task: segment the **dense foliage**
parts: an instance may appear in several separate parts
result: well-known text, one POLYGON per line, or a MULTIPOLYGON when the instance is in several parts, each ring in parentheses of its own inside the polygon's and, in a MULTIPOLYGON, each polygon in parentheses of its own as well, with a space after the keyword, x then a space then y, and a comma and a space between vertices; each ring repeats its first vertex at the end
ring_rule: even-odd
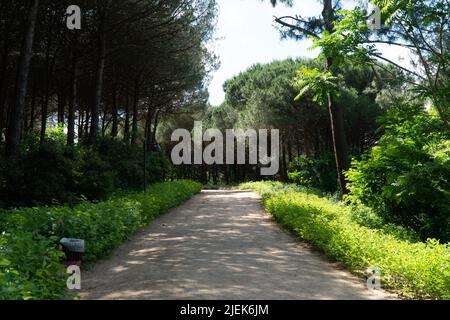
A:
POLYGON ((316 158, 309 158, 305 156, 299 157, 289 163, 288 170, 288 176, 291 181, 299 185, 311 188, 315 188, 323 191, 332 193, 336 191, 337 187, 335 163, 335 159, 333 153, 325 153, 316 158))
POLYGON ((321 46, 326 54, 332 54, 335 59, 366 64, 375 63, 380 59, 405 71, 411 78, 409 82, 420 96, 430 100, 433 108, 443 123, 445 130, 450 131, 449 119, 450 65, 449 47, 450 39, 450 3, 445 0, 422 0, 418 1, 372 0, 371 2, 380 9, 382 26, 374 32, 367 26, 367 10, 363 7, 357 6, 351 11, 342 10, 336 13, 340 16, 335 26, 335 32, 316 42, 316 46, 321 46), (384 53, 375 45, 380 43, 395 48, 405 48, 411 58, 411 62, 408 66, 400 64, 384 53))
POLYGON ((147 137, 150 145, 156 142, 154 135, 162 116, 192 103, 205 103, 207 99, 206 89, 208 74, 216 68, 217 60, 206 46, 214 31, 217 11, 216 0, 151 0, 145 1, 123 0, 104 0, 100 1, 82 0, 33 0, 29 1, 0 1, 0 145, 4 144, 7 156, 17 156, 22 139, 30 132, 38 132, 41 143, 46 140, 46 130, 61 124, 67 131, 66 144, 73 145, 79 142, 93 144, 99 134, 120 138, 127 142, 136 142, 142 137, 147 137), (68 7, 75 5, 80 8, 81 28, 72 30, 67 27, 66 18, 74 16, 67 12, 68 7))
MULTIPOLYGON (((317 17, 287 16, 275 18, 283 38, 310 39, 321 52, 317 59, 289 59, 254 65, 224 83, 225 101, 219 106, 208 106, 206 89, 210 73, 217 67, 217 61, 209 46, 215 28, 217 5, 216 0, 74 1, 31 0, 27 1, 0 1, 0 209, 0 261, 0 299, 62 298, 65 275, 60 263, 63 255, 57 242, 63 235, 87 240, 86 265, 109 252, 157 215, 186 199, 201 187, 196 183, 185 181, 153 185, 147 195, 140 194, 144 181, 155 183, 173 179, 190 179, 218 185, 269 178, 260 174, 260 164, 200 164, 172 167, 167 160, 172 148, 171 134, 175 129, 184 128, 191 132, 195 120, 203 120, 203 129, 280 129, 280 171, 271 179, 294 182, 296 186, 276 184, 244 184, 263 193, 266 206, 276 219, 289 226, 301 236, 357 272, 371 265, 381 266, 385 285, 413 297, 450 299, 449 261, 450 221, 450 32, 450 3, 442 0, 371 0, 381 9, 382 25, 374 32, 367 23, 368 11, 361 3, 352 10, 342 10, 341 1, 322 0, 323 10, 317 17), (63 20, 67 6, 78 4, 82 10, 82 29, 69 31, 63 20), (379 51, 378 44, 407 50, 412 59, 409 65, 394 61, 379 51), (321 198, 325 194, 344 195, 349 207, 321 198), (143 144, 150 150, 144 165, 143 144)), ((292 5, 292 0, 269 0, 274 5, 281 3, 292 5)))
MULTIPOLYGON (((74 203, 83 198, 91 200, 102 200, 114 191, 121 190, 143 190, 144 172, 143 145, 131 145, 123 141, 108 137, 98 138, 93 145, 86 145, 66 146, 65 141, 66 136, 61 128, 56 130, 48 130, 45 142, 40 144, 38 135, 29 135, 22 146, 22 151, 16 159, 0 162, 0 207, 42 205, 74 203)), ((158 182, 163 181, 170 170, 170 165, 163 153, 148 152, 147 167, 148 182, 158 182)))
MULTIPOLYGON (((185 128, 192 131, 194 121, 203 121, 203 128, 217 128, 223 132, 227 129, 278 129, 280 133, 280 173, 273 178, 288 181, 288 164, 297 158, 303 156, 313 159, 319 159, 333 152, 333 144, 329 121, 329 112, 315 100, 313 94, 306 93, 301 100, 295 100, 298 93, 293 83, 298 69, 302 67, 318 67, 317 62, 309 59, 288 59, 264 64, 255 64, 245 71, 228 80, 224 85, 226 100, 222 105, 206 107, 197 106, 182 110, 180 113, 164 119, 158 137, 158 141, 169 141, 174 128, 185 128)), ((339 71, 339 96, 335 100, 337 106, 342 109, 345 116, 345 132, 352 154, 358 155, 370 148, 380 135, 376 118, 386 111, 377 101, 386 95, 385 90, 402 90, 401 73, 389 67, 388 72, 378 67, 372 69, 367 67, 349 66, 339 71)), ((259 168, 253 165, 221 165, 209 166, 191 165, 175 169, 180 177, 201 179, 203 183, 214 182, 237 183, 242 181, 262 179, 259 168)), ((336 190, 335 183, 330 181, 326 186, 327 190, 336 190)), ((336 162, 332 161, 329 170, 336 174, 336 162)))
POLYGON ((410 227, 417 231, 425 241, 429 237, 440 239, 443 243, 450 241, 450 143, 449 136, 441 121, 436 117, 424 110, 422 106, 406 105, 401 105, 391 110, 382 120, 386 133, 372 150, 359 161, 354 161, 352 168, 347 174, 350 183, 349 187, 351 194, 350 199, 367 205, 374 209, 387 222, 391 222, 410 227))
POLYGON ((322 250, 328 255, 342 262, 351 270, 363 272, 369 267, 378 266, 381 272, 382 286, 400 291, 407 297, 439 299, 450 299, 450 248, 431 239, 426 242, 414 242, 402 239, 392 234, 382 230, 372 229, 360 225, 353 220, 351 208, 334 202, 309 192, 303 188, 287 187, 279 183, 249 183, 241 186, 243 188, 251 188, 262 194, 266 208, 277 221, 287 226, 301 237, 322 250))
POLYGON ((107 255, 116 247, 128 239, 137 231, 162 213, 186 200, 201 189, 201 184, 189 181, 177 181, 151 185, 147 194, 139 193, 130 193, 118 194, 109 200, 95 204, 88 202, 84 202, 72 208, 67 206, 61 207, 47 207, 20 209, 0 212, 0 299, 57 299, 63 297, 65 286, 65 271, 60 262, 65 257, 57 241, 63 237, 71 237, 85 240, 85 251, 84 262, 87 267, 100 257, 107 255))
MULTIPOLYGON (((449 124, 450 60, 449 50, 450 36, 450 5, 448 1, 436 0, 406 1, 384 0, 368 1, 380 8, 381 25, 373 26, 368 23, 371 9, 366 2, 355 3, 353 10, 342 10, 341 1, 322 0, 323 8, 322 16, 306 18, 299 15, 275 18, 283 36, 298 39, 309 37, 313 42, 313 48, 320 49, 320 54, 316 60, 316 65, 307 65, 299 68, 295 82, 299 99, 305 99, 309 93, 315 102, 329 107, 335 143, 336 166, 340 175, 340 185, 344 193, 350 193, 348 199, 369 206, 378 218, 386 224, 393 223, 413 229, 424 240, 430 237, 445 243, 450 240, 449 173, 448 161, 449 155, 448 143, 450 128, 449 124), (341 72, 349 67, 353 70, 372 67, 376 78, 386 80, 386 76, 374 69, 379 68, 404 83, 395 87, 388 85, 383 94, 378 94, 376 101, 388 115, 375 114, 374 118, 381 117, 380 125, 375 125, 377 134, 371 136, 376 138, 369 144, 370 150, 362 150, 363 156, 354 151, 350 152, 356 159, 347 174, 346 159, 337 155, 347 153, 346 144, 353 144, 347 133, 353 126, 351 113, 346 113, 336 100, 342 95, 343 78, 349 77, 341 72), (409 57, 410 63, 399 62, 386 54, 384 47, 402 50, 402 55, 409 57), (341 112, 344 124, 340 123, 341 112)), ((321 153, 311 155, 303 154, 290 165, 289 175, 296 183, 328 191, 319 172, 321 153)), ((361 91, 369 95, 373 92, 370 87, 361 91)), ((353 77, 358 80, 358 72, 348 72, 353 77)), ((378 17, 374 16, 370 20, 376 21, 378 17)), ((277 1, 290 4, 290 1, 277 1)))

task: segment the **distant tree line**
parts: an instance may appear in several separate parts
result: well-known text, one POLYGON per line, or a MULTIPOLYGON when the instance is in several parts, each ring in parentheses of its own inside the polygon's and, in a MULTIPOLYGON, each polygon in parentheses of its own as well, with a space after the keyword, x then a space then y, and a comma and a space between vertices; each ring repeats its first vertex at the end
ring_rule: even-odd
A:
MULTIPOLYGON (((324 169, 329 175, 327 183, 330 191, 336 191, 338 187, 334 165, 333 144, 328 110, 315 102, 311 94, 296 102, 297 90, 292 84, 298 68, 318 66, 315 61, 304 59, 294 60, 290 59, 266 64, 257 64, 226 82, 224 86, 226 93, 226 101, 219 107, 201 105, 187 109, 174 116, 166 117, 159 131, 159 140, 171 145, 166 149, 169 153, 174 143, 170 143, 170 136, 174 129, 181 128, 192 130, 194 120, 202 120, 204 129, 211 128, 219 128, 225 135, 225 130, 234 128, 249 129, 280 129, 280 170, 275 179, 288 181, 289 164, 302 157, 319 158, 326 162, 324 169)), ((358 156, 372 147, 382 134, 377 119, 384 114, 389 107, 389 96, 403 89, 402 73, 387 66, 389 72, 383 70, 386 66, 374 68, 353 66, 341 70, 340 74, 343 84, 339 91, 339 95, 335 102, 343 110, 345 117, 345 136, 353 156, 358 156)), ((260 176, 260 165, 184 165, 174 169, 183 177, 200 179, 205 183, 219 183, 231 184, 243 181, 275 178, 260 176)))

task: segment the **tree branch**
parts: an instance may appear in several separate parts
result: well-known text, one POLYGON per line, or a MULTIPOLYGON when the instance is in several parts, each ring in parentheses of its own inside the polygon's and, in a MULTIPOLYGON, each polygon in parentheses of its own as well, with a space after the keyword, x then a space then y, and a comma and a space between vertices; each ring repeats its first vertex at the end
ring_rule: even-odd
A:
POLYGON ((400 69, 421 79, 422 80, 426 81, 426 78, 425 78, 419 74, 406 68, 401 66, 393 61, 383 57, 383 56, 377 54, 373 54, 373 56, 378 58, 395 66, 400 69))
POLYGON ((283 20, 283 19, 290 18, 302 23, 307 23, 307 22, 293 17, 287 16, 283 16, 285 17, 279 17, 281 18, 274 17, 276 22, 281 25, 288 28, 299 31, 306 35, 309 35, 315 38, 319 39, 319 36, 313 32, 306 29, 300 26, 291 24, 284 21, 283 20))

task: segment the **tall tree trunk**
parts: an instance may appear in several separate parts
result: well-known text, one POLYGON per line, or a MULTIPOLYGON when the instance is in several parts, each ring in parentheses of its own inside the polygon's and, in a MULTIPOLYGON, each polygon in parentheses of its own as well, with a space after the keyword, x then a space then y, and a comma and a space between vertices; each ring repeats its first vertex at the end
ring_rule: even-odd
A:
POLYGON ((15 107, 12 111, 11 120, 8 126, 5 149, 7 157, 13 157, 17 156, 19 152, 20 142, 21 125, 23 120, 25 101, 27 91, 28 77, 30 68, 30 64, 33 51, 32 50, 39 4, 39 0, 32 0, 25 34, 23 39, 18 70, 17 86, 15 107))
POLYGON ((50 97, 51 91, 50 93, 52 82, 52 75, 53 71, 54 59, 53 58, 51 62, 51 58, 50 55, 53 41, 53 30, 49 29, 47 33, 47 42, 45 54, 45 73, 46 77, 45 82, 45 97, 44 101, 42 105, 41 120, 41 128, 40 141, 41 145, 44 142, 47 124, 48 112, 48 108, 50 97))
POLYGON ((6 29, 4 33, 3 49, 2 52, 0 70, 0 142, 2 141, 2 137, 3 129, 6 128, 5 117, 6 112, 5 103, 7 95, 6 88, 5 89, 6 80, 9 51, 9 43, 10 39, 9 34, 10 34, 9 27, 10 23, 6 20, 5 25, 6 29))
POLYGON ((80 143, 84 138, 84 110, 79 110, 78 123, 78 139, 80 143))
POLYGON ((103 115, 101 117, 101 134, 103 138, 105 135, 106 130, 109 125, 109 123, 107 123, 107 113, 106 108, 104 108, 103 113, 103 115))
POLYGON ((89 138, 89 133, 90 115, 90 111, 92 107, 93 106, 88 106, 85 111, 84 126, 83 132, 84 138, 84 142, 87 143, 89 138))
POLYGON ((118 133, 118 115, 117 96, 117 86, 116 82, 114 82, 112 92, 112 129, 111 134, 113 138, 117 137, 118 133))
POLYGON ((139 93, 139 81, 137 78, 135 82, 134 102, 133 103, 133 112, 132 131, 132 136, 131 143, 134 144, 136 143, 138 131, 138 113, 139 93))
MULTIPOLYGON (((331 122, 331 127, 336 164, 338 175, 338 181, 342 195, 348 194, 347 183, 344 173, 349 168, 348 149, 345 135, 343 111, 333 100, 333 98, 329 93, 328 98, 328 106, 331 122)), ((332 4, 332 0, 323 0, 324 5, 323 16, 325 23, 325 29, 330 33, 334 33, 334 12, 332 4)), ((333 61, 333 57, 327 57, 327 69, 332 71, 333 61)))
POLYGON ((23 133, 27 131, 28 123, 28 114, 27 103, 29 99, 27 98, 25 102, 25 108, 24 112, 22 128, 21 137, 20 139, 22 139, 23 133))
MULTIPOLYGON (((78 57, 77 53, 78 47, 78 43, 79 35, 75 30, 72 41, 71 60, 71 68, 70 75, 69 94, 68 113, 67 122, 67 146, 74 146, 75 142, 75 113, 77 105, 77 99, 78 89, 77 85, 78 77, 78 57)), ((78 125, 78 137, 80 141, 82 139, 83 131, 83 114, 80 109, 78 125)))
POLYGON ((31 132, 34 130, 35 116, 36 98, 36 84, 33 84, 32 89, 32 95, 30 109, 30 119, 28 129, 29 132, 31 132))
POLYGON ((126 94, 125 112, 125 116, 124 135, 124 139, 127 143, 129 142, 130 134, 130 112, 129 97, 128 88, 126 94))
MULTIPOLYGON (((71 72, 70 81, 70 96, 68 112, 68 116, 67 123, 68 121, 67 146, 74 146, 75 142, 75 110, 77 102, 77 59, 74 53, 72 60, 71 72)), ((80 139, 82 135, 82 122, 79 126, 80 131, 79 133, 80 139)))
POLYGON ((44 98, 42 99, 41 108, 41 119, 40 138, 40 142, 41 144, 44 143, 46 130, 47 120, 48 113, 49 95, 48 90, 45 94, 44 98))
POLYGON ((95 98, 95 102, 92 108, 91 113, 91 120, 89 136, 89 143, 92 144, 95 140, 98 133, 99 121, 99 113, 102 100, 103 83, 105 64, 106 54, 105 29, 105 25, 106 13, 103 7, 100 14, 99 37, 99 49, 96 74, 95 98))
POLYGON ((155 115, 151 139, 151 145, 156 144, 156 133, 159 122, 160 110, 158 110, 155 115))
POLYGON ((150 109, 147 114, 145 130, 145 136, 147 145, 147 149, 150 150, 152 146, 153 142, 152 140, 153 138, 153 130, 152 128, 153 124, 153 120, 155 116, 155 113, 153 109, 150 109))
POLYGON ((61 86, 58 91, 58 116, 57 114, 58 125, 59 125, 63 126, 65 122, 65 106, 67 101, 66 96, 66 92, 64 86, 61 86))
POLYGON ((292 142, 292 135, 289 135, 287 148, 288 154, 288 162, 292 162, 293 161, 293 157, 292 142))
POLYGON ((47 77, 45 91, 44 99, 42 100, 41 107, 41 121, 40 140, 40 144, 44 143, 45 139, 46 130, 48 117, 48 109, 50 98, 50 83, 51 71, 47 71, 47 77))
MULTIPOLYGON (((6 129, 7 131, 11 122, 11 121, 13 110, 15 106, 16 100, 15 94, 11 94, 8 98, 9 98, 9 103, 6 104, 6 129)), ((7 135, 7 132, 6 133, 7 135)))
POLYGON ((153 116, 153 113, 149 110, 147 113, 145 124, 145 132, 144 136, 146 140, 147 146, 148 149, 150 145, 151 132, 151 128, 153 116))

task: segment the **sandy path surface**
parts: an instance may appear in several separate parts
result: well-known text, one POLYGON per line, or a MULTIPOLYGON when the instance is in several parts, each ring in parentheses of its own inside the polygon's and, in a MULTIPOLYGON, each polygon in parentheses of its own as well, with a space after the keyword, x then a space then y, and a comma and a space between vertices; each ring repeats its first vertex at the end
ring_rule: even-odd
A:
POLYGON ((382 291, 368 290, 364 281, 343 270, 282 229, 265 213, 258 194, 247 191, 221 191, 204 191, 181 206, 158 218, 151 225, 140 232, 130 241, 120 247, 107 259, 98 262, 92 271, 82 273, 82 299, 287 299, 383 299, 395 297, 382 291))

